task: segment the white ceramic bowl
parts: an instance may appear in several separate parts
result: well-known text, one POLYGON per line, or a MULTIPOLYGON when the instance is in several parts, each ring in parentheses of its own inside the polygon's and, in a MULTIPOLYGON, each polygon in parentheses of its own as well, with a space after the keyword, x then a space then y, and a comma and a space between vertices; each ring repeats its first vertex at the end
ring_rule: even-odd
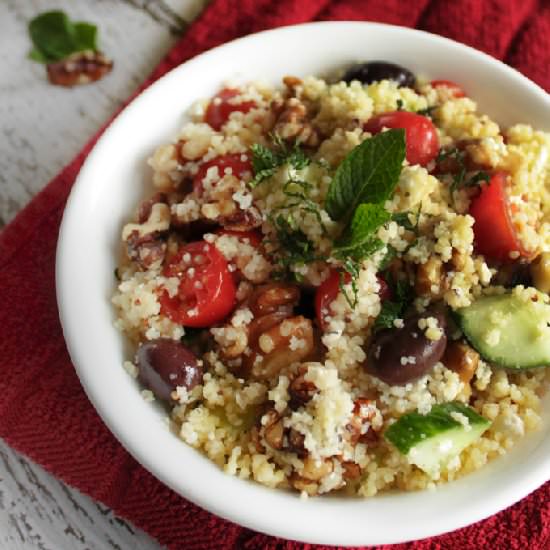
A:
POLYGON ((265 533, 309 542, 342 545, 365 545, 391 543, 417 539, 453 530, 494 514, 528 494, 550 478, 550 399, 545 400, 545 422, 543 430, 522 440, 513 451, 478 472, 433 491, 385 494, 369 499, 316 498, 303 501, 294 494, 274 490, 224 474, 218 467, 171 434, 163 421, 164 411, 142 399, 136 383, 121 367, 125 356, 124 337, 113 327, 114 313, 109 300, 114 287, 113 276, 121 226, 150 187, 151 173, 145 161, 158 145, 170 140, 181 125, 187 108, 197 99, 211 96, 227 78, 260 79, 278 83, 285 74, 300 76, 322 74, 351 62, 373 59, 392 60, 428 77, 451 79, 461 84, 479 103, 479 107, 504 126, 522 121, 550 131, 550 96, 522 75, 488 56, 463 45, 416 30, 369 23, 330 22, 283 28, 246 37, 210 51, 173 70, 144 92, 126 108, 103 135, 82 168, 67 205, 60 234, 57 259, 57 295, 65 338, 82 384, 101 417, 127 450, 145 467, 179 494, 220 516, 265 533))

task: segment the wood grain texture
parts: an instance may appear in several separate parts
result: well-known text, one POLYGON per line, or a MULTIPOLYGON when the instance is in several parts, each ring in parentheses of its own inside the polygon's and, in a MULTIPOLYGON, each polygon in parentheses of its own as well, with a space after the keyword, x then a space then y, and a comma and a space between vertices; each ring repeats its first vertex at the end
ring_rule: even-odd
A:
MULTIPOLYGON (((0 0, 0 228, 11 220, 23 206, 59 172, 150 72, 206 4, 204 0, 0 0), (27 22, 36 15, 49 9, 64 9, 72 19, 89 21, 99 25, 101 49, 115 61, 114 71, 103 80, 91 85, 72 89, 55 88, 47 82, 44 66, 26 60, 31 45, 27 35, 27 22)), ((13 550, 41 549, 45 550, 122 549, 148 550, 160 548, 158 544, 144 533, 113 515, 111 511, 48 474, 40 467, 18 454, 0 440, 0 549, 13 550)))

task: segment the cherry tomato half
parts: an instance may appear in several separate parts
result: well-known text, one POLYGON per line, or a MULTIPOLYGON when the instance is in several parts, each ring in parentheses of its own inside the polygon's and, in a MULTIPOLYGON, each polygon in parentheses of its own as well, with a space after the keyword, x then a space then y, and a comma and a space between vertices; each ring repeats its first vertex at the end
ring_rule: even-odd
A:
POLYGON ((246 101, 234 104, 229 101, 242 93, 238 89, 224 88, 209 102, 205 115, 205 120, 214 130, 219 131, 228 120, 232 112, 239 112, 246 113, 252 109, 256 104, 252 101, 246 101))
POLYGON ((223 177, 226 169, 231 169, 231 173, 240 179, 252 174, 252 164, 249 155, 245 153, 238 153, 236 154, 229 154, 218 156, 202 164, 199 169, 193 180, 193 188, 197 196, 201 196, 204 190, 203 185, 203 181, 209 168, 217 166, 220 177, 223 177))
POLYGON ((505 189, 507 174, 503 172, 497 172, 492 175, 488 185, 482 186, 480 194, 472 199, 469 210, 475 221, 473 226, 476 251, 490 259, 502 262, 511 261, 510 253, 516 251, 523 255, 527 255, 516 235, 510 216, 510 207, 505 189))
MULTIPOLYGON (((340 291, 340 271, 336 270, 332 270, 329 276, 317 289, 315 297, 315 308, 318 321, 322 330, 325 331, 327 327, 327 322, 325 318, 330 315, 332 302, 336 299, 340 291)), ((391 298, 391 291, 385 280, 378 276, 377 277, 380 287, 378 293, 382 302, 391 298)), ((350 273, 344 272, 344 283, 348 284, 351 280, 350 273)))
POLYGON ((228 263, 216 247, 204 241, 199 241, 182 246, 163 268, 163 275, 167 277, 178 277, 180 281, 177 295, 170 297, 166 290, 160 295, 161 313, 175 322, 187 327, 209 327, 225 318, 231 311, 235 304, 236 290, 232 274, 229 270, 228 263))
POLYGON ((448 80, 432 80, 430 84, 434 88, 444 88, 448 89, 451 95, 455 98, 461 98, 466 96, 465 92, 460 86, 452 81, 448 80))
POLYGON ((431 120, 424 116, 414 113, 406 111, 395 111, 375 116, 366 122, 363 129, 373 134, 377 134, 384 128, 401 128, 405 129, 406 141, 406 158, 410 164, 418 164, 425 166, 438 155, 439 147, 439 140, 437 131, 431 120))

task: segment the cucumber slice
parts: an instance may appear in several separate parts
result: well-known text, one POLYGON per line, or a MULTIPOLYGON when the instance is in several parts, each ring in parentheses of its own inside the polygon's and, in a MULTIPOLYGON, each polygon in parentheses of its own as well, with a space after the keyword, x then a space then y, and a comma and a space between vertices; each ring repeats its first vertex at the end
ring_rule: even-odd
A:
POLYGON ((539 293, 537 301, 525 300, 512 292, 501 295, 480 297, 471 305, 455 312, 459 325, 473 348, 487 361, 507 368, 524 369, 550 365, 550 304, 544 303, 545 297, 539 293))
POLYGON ((384 437, 390 442, 403 454, 407 456, 409 462, 415 465, 433 477, 464 449, 478 439, 491 424, 488 420, 478 414, 471 408, 458 402, 452 402, 443 404, 434 405, 429 413, 425 415, 415 412, 406 414, 401 417, 385 431, 384 437))

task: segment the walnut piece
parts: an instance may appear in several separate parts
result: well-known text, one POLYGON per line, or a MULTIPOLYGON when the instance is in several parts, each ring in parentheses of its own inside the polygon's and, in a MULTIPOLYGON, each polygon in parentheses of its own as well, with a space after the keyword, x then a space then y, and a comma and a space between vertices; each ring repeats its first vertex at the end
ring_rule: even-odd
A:
POLYGON ((316 130, 308 119, 306 106, 297 98, 293 97, 286 100, 274 126, 273 133, 285 140, 294 140, 310 147, 315 147, 319 145, 320 139, 316 130))
POLYGON ((100 52, 88 51, 84 51, 75 53, 60 61, 53 63, 47 64, 47 72, 49 81, 53 84, 68 87, 90 83, 98 80, 102 78, 112 70, 113 66, 113 61, 100 52))

